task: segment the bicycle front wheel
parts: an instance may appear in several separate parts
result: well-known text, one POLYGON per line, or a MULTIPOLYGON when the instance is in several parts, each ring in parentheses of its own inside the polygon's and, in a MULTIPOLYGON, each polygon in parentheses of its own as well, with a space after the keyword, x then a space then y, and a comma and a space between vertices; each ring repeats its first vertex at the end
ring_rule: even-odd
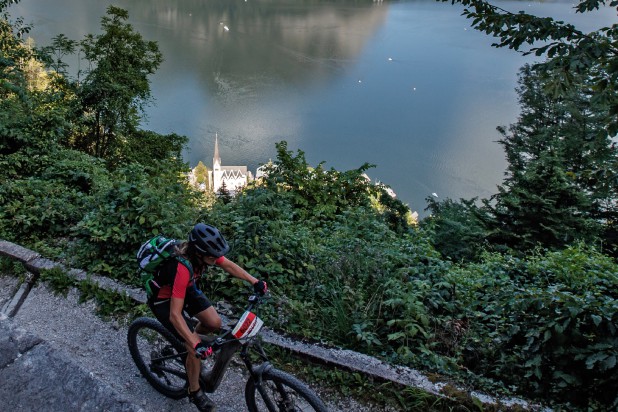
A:
POLYGON ((187 380, 185 367, 186 347, 160 323, 156 319, 148 318, 139 318, 131 323, 128 332, 128 344, 131 355, 140 372, 157 391, 170 398, 179 399, 187 396, 187 380))
POLYGON ((249 412, 261 412, 265 411, 272 412, 327 412, 327 408, 318 395, 295 377, 285 372, 273 368, 263 372, 261 382, 258 386, 250 377, 245 389, 245 399, 249 412))

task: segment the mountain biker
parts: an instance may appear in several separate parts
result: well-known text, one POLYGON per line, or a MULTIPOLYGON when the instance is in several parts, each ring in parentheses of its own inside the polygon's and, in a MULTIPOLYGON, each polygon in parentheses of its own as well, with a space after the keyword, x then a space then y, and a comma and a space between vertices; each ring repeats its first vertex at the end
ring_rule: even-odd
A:
POLYGON ((246 281, 252 284, 256 293, 263 295, 267 290, 267 284, 255 278, 235 263, 224 256, 231 249, 224 237, 216 227, 203 223, 199 223, 194 226, 189 235, 188 240, 177 247, 176 254, 188 260, 193 268, 193 273, 189 273, 189 268, 179 261, 172 259, 167 269, 174 275, 170 283, 162 286, 156 295, 149 299, 148 304, 156 318, 172 333, 185 343, 189 354, 185 364, 189 386, 189 399, 201 411, 215 411, 215 403, 200 389, 199 380, 201 361, 212 354, 212 348, 202 342, 197 332, 204 333, 215 331, 221 327, 221 319, 209 300, 197 286, 196 282, 208 266, 216 265, 232 276, 246 281), (196 317, 200 323, 194 328, 189 317, 196 317))

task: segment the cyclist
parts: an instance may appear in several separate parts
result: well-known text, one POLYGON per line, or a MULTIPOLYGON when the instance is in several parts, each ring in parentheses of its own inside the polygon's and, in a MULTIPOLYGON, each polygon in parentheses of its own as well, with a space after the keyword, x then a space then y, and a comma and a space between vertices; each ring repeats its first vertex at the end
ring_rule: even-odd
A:
POLYGON ((194 272, 189 274, 189 267, 173 258, 168 266, 161 269, 171 271, 173 280, 159 289, 158 293, 149 300, 148 304, 154 315, 165 327, 182 341, 184 341, 189 353, 185 364, 189 385, 189 399, 201 411, 215 411, 215 404, 199 387, 199 376, 201 369, 201 361, 212 354, 212 348, 202 342, 196 331, 206 333, 219 329, 221 325, 221 319, 209 300, 198 288, 196 284, 207 266, 216 265, 232 276, 246 281, 252 284, 256 293, 263 295, 267 290, 267 283, 257 279, 225 256, 231 248, 217 227, 202 223, 198 223, 193 227, 186 242, 177 247, 176 254, 188 260, 194 272), (196 317, 199 321, 197 328, 193 327, 189 317, 196 317))

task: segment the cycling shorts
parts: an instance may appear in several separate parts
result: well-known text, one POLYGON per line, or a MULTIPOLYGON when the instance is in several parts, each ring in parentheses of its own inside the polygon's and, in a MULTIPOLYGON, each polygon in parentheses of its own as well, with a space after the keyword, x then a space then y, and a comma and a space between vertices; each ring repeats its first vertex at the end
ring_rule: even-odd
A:
MULTIPOLYGON (((182 315, 190 331, 194 332, 196 324, 191 318, 212 306, 212 304, 202 291, 193 286, 188 288, 185 297, 183 311, 182 315)), ((182 342, 185 341, 170 321, 170 311, 171 299, 155 299, 148 300, 148 305, 155 316, 162 324, 182 342)))

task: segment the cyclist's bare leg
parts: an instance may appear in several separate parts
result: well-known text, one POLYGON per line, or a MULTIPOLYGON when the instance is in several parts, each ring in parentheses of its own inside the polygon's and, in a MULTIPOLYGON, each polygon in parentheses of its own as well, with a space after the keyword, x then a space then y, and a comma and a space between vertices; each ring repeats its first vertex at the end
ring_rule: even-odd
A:
POLYGON ((211 306, 203 311, 194 316, 199 320, 199 324, 196 327, 196 332, 200 334, 207 334, 219 330, 221 327, 222 322, 220 317, 215 308, 211 306))
POLYGON ((185 343, 189 354, 186 358, 186 369, 190 392, 194 392, 200 389, 199 379, 201 367, 201 360, 198 358, 192 355, 193 351, 193 347, 189 344, 185 343))

